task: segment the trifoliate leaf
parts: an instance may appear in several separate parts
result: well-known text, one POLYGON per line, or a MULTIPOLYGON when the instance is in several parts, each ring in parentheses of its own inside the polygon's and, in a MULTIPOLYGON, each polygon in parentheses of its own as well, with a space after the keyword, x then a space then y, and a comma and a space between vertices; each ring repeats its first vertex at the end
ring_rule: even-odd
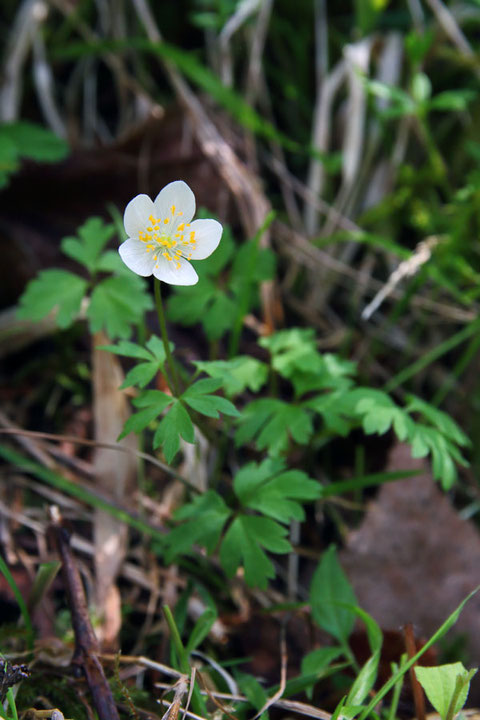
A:
POLYGON ((129 336, 133 325, 138 324, 143 317, 144 312, 152 307, 152 300, 146 292, 143 279, 133 274, 120 277, 111 277, 104 280, 97 285, 93 291, 87 313, 90 322, 92 333, 104 328, 109 337, 113 339, 117 337, 123 338, 129 336))
POLYGON ((273 565, 265 553, 263 548, 276 553, 286 553, 291 551, 290 543, 285 539, 288 530, 271 519, 255 516, 240 515, 236 517, 226 533, 220 548, 220 559, 222 566, 229 577, 233 577, 238 567, 243 564, 245 575, 245 581, 249 586, 265 589, 269 578, 273 578, 276 574, 273 565))
POLYGON ((180 401, 175 400, 173 405, 161 421, 154 435, 153 444, 155 448, 161 446, 167 462, 171 463, 180 448, 180 436, 187 442, 194 444, 195 440, 194 426, 187 411, 180 401))
POLYGON ((356 400, 352 403, 349 393, 342 388, 341 390, 328 392, 315 396, 307 401, 304 405, 315 411, 321 416, 326 428, 330 433, 344 437, 357 425, 358 419, 355 412, 356 400))
POLYGON ((262 398, 249 403, 243 410, 235 437, 236 444, 241 445, 254 439, 256 447, 261 450, 267 449, 270 454, 278 455, 287 449, 291 438, 300 444, 306 444, 314 431, 310 415, 306 410, 299 406, 287 403, 277 399, 262 398))
POLYGON ((270 479, 248 502, 248 507, 254 509, 283 523, 287 523, 291 520, 304 521, 305 513, 301 503, 317 499, 321 496, 321 488, 318 482, 311 479, 304 473, 298 470, 291 470, 270 479))
POLYGON ((102 250, 113 235, 115 231, 113 224, 105 224, 101 218, 97 217, 91 217, 77 231, 78 237, 68 237, 63 239, 61 245, 63 252, 70 257, 86 267, 92 276, 97 270, 102 250))
POLYGON ((254 392, 258 392, 265 383, 268 376, 268 368, 266 364, 250 356, 238 356, 230 360, 208 361, 195 361, 194 364, 198 370, 206 373, 212 377, 221 379, 222 383, 222 388, 226 395, 233 396, 241 393, 248 388, 254 392))
POLYGON ((272 356, 272 366, 278 372, 293 383, 297 397, 312 390, 329 388, 336 389, 349 387, 352 383, 349 376, 354 374, 356 368, 355 364, 331 354, 322 355, 317 349, 314 329, 293 328, 286 330, 281 330, 268 337, 261 338, 258 344, 268 349, 272 356))
POLYGON ((81 302, 87 290, 87 282, 82 278, 67 271, 51 269, 41 272, 36 278, 29 282, 25 291, 20 299, 20 308, 17 315, 21 319, 39 320, 47 316, 53 309, 57 309, 56 322, 61 329, 69 327, 75 320, 80 310, 81 302))
POLYGON ((253 509, 284 523, 289 523, 291 519, 303 520, 305 516, 301 501, 315 500, 321 496, 321 488, 318 482, 311 479, 303 472, 296 470, 282 471, 285 465, 282 461, 270 458, 259 464, 253 462, 243 467, 236 475, 234 481, 234 487, 236 495, 244 506, 253 509))
POLYGON ((354 592, 345 574, 338 561, 335 546, 331 546, 323 555, 314 574, 310 589, 310 601, 314 620, 321 628, 339 640, 342 644, 346 644, 349 636, 353 629, 355 621, 355 613, 341 605, 346 604, 357 605, 354 592))
POLYGON ((231 510, 227 507, 222 498, 215 491, 211 490, 196 497, 189 503, 185 505, 176 512, 175 519, 181 521, 179 525, 171 530, 166 539, 167 549, 166 558, 167 562, 171 562, 175 556, 189 552, 194 544, 198 544, 204 546, 210 554, 217 546, 224 526, 231 514, 231 510))

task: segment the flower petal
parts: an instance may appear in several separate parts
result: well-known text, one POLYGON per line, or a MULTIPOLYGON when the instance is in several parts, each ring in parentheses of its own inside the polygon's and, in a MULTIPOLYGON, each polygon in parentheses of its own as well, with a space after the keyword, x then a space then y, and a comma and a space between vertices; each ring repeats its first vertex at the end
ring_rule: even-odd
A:
POLYGON ((177 268, 177 260, 168 261, 164 256, 159 256, 158 261, 153 269, 153 273, 155 277, 164 282, 175 285, 195 285, 198 281, 198 275, 190 263, 183 258, 179 259, 180 268, 177 268))
POLYGON ((156 216, 164 220, 172 217, 172 208, 174 208, 175 217, 177 221, 176 224, 183 223, 189 223, 194 216, 196 207, 194 194, 187 184, 183 181, 174 181, 165 186, 159 193, 154 202, 156 216))
POLYGON ((192 259, 205 259, 215 251, 220 241, 223 230, 222 224, 212 219, 199 219, 191 223, 187 234, 187 238, 190 232, 194 231, 196 244, 194 249, 188 251, 192 259))
POLYGON ((140 276, 150 276, 153 272, 156 262, 154 258, 155 252, 147 250, 145 243, 133 238, 129 238, 119 246, 119 253, 123 261, 128 268, 140 276))
POLYGON ((144 194, 139 194, 129 202, 125 210, 124 217, 124 224, 127 235, 131 238, 138 238, 141 230, 145 231, 146 227, 150 224, 149 216, 154 213, 154 203, 148 195, 144 194))

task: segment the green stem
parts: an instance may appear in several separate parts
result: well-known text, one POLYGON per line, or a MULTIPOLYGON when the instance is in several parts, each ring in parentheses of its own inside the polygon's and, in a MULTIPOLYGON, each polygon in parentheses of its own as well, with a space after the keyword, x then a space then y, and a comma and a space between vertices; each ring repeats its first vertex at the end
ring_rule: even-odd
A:
POLYGON ((157 313, 162 338, 166 356, 167 363, 170 371, 173 385, 172 391, 177 398, 180 395, 178 378, 172 354, 171 354, 167 331, 166 325, 165 316, 161 294, 160 281, 156 278, 154 278, 154 290, 157 313))

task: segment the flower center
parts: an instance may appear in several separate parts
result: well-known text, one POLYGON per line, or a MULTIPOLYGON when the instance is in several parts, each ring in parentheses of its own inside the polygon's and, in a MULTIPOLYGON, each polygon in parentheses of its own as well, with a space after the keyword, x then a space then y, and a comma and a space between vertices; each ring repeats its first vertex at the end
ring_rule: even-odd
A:
POLYGON ((150 225, 143 231, 139 231, 139 240, 145 243, 147 252, 154 252, 153 258, 157 263, 156 267, 158 268, 158 255, 161 254, 167 261, 175 263, 175 268, 180 270, 181 266, 180 259, 183 258, 190 260, 192 256, 191 251, 196 248, 195 231, 188 231, 191 225, 178 221, 183 214, 173 206, 170 209, 170 216, 163 218, 156 218, 152 215, 149 216, 150 225))

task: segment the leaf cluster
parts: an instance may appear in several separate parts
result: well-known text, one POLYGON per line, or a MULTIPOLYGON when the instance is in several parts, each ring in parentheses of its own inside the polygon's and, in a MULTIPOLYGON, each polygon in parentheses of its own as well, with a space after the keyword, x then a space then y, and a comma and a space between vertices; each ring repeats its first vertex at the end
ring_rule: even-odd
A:
MULTIPOLYGON (((468 438, 448 415, 413 395, 408 395, 404 406, 399 406, 387 392, 355 385, 355 365, 333 354, 321 354, 316 347, 313 329, 292 328, 260 340, 260 344, 271 352, 271 367, 282 377, 291 382, 295 401, 289 402, 276 398, 256 398, 245 406, 239 419, 235 440, 238 446, 252 441, 256 448, 275 456, 287 452, 292 442, 307 446, 317 432, 323 441, 334 436, 347 436, 355 427, 361 427, 366 434, 384 434, 393 430, 400 441, 410 443, 413 457, 432 456, 434 477, 440 481, 445 489, 451 487, 457 477, 455 463, 467 465, 460 449, 469 445, 468 438)), ((204 362, 201 367, 208 372, 208 367, 204 362)))
POLYGON ((243 568, 246 582, 251 586, 266 588, 268 579, 275 577, 275 568, 265 551, 280 554, 289 553, 292 549, 287 537, 290 519, 304 520, 302 503, 320 498, 321 488, 318 483, 299 470, 287 470, 284 460, 268 458, 261 463, 251 462, 240 469, 233 480, 233 496, 229 504, 213 490, 196 497, 176 513, 177 526, 172 529, 166 539, 166 557, 168 562, 191 551, 194 545, 201 545, 211 554, 218 548, 221 565, 228 577, 233 577, 239 567, 243 568))
POLYGON ((54 311, 57 325, 62 329, 70 327, 79 316, 85 302, 85 313, 92 333, 104 329, 110 338, 127 338, 131 333, 132 327, 142 321, 144 312, 152 307, 152 301, 146 290, 145 281, 127 269, 116 252, 104 249, 115 233, 114 226, 97 217, 92 217, 78 229, 78 236, 63 238, 61 247, 64 254, 78 263, 87 271, 89 279, 66 270, 52 269, 43 271, 28 284, 20 300, 19 318, 39 321, 54 311))
MULTIPOLYGON (((271 250, 259 249, 257 239, 246 242, 237 249, 229 228, 225 226, 221 242, 215 253, 202 262, 202 275, 195 286, 187 287, 175 286, 169 300, 167 310, 169 319, 188 327, 200 322, 208 340, 218 340, 239 323, 237 319, 258 306, 258 291, 259 283, 273 276, 275 268, 275 257, 271 250)), ((201 211, 199 217, 206 216, 201 211)))

